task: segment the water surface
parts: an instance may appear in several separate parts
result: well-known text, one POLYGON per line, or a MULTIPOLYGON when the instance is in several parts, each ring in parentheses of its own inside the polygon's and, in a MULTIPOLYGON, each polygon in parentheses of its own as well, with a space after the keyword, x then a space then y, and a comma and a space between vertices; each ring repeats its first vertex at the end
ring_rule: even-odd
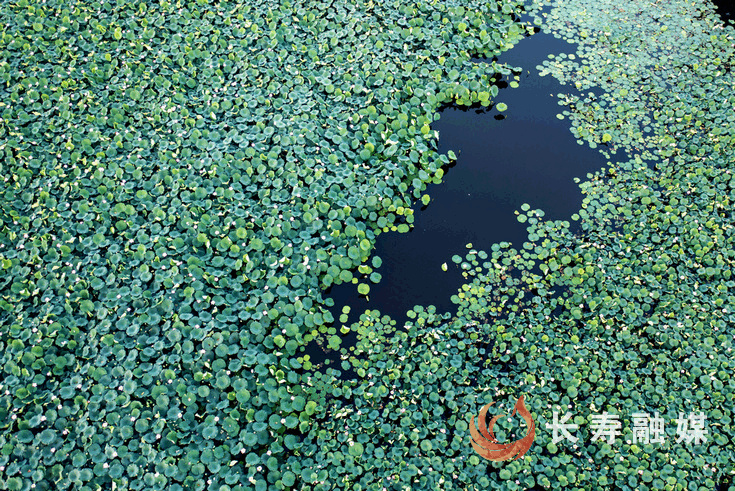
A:
POLYGON ((726 23, 729 21, 735 22, 735 0, 712 0, 716 8, 717 12, 726 23))
POLYGON ((415 206, 414 228, 408 233, 383 233, 378 237, 374 254, 382 257, 381 283, 373 284, 368 298, 360 297, 354 284, 336 285, 326 292, 334 299, 333 315, 338 318, 344 304, 352 308, 351 321, 367 309, 377 309, 400 322, 406 319, 405 313, 416 305, 435 305, 439 313, 456 311, 449 299, 465 281, 451 259, 454 254, 465 255, 468 242, 478 249, 489 249, 493 243, 508 241, 518 248, 527 238, 526 225, 517 222, 515 213, 523 203, 544 210, 548 219, 567 219, 580 208, 582 195, 573 179, 598 170, 606 164, 606 159, 596 150, 580 145, 570 131, 568 122, 556 118, 563 108, 558 104, 557 93, 571 91, 572 87, 560 85, 552 76, 540 77, 535 67, 551 53, 574 53, 574 45, 541 32, 522 40, 498 61, 524 67, 519 88, 502 88, 494 103, 504 102, 509 108, 502 114, 495 109, 485 110, 452 106, 441 111, 441 117, 432 127, 439 132, 439 152, 453 150, 458 156, 456 164, 449 169, 442 184, 428 187, 432 200, 427 207, 415 206), (445 273, 440 266, 446 261, 450 269, 445 273))

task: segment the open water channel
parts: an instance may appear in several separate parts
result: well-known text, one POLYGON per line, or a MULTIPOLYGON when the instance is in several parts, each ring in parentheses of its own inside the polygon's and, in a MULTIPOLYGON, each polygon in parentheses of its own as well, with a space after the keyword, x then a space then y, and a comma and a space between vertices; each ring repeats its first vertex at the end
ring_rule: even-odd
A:
POLYGON ((325 293, 334 299, 333 314, 336 320, 346 304, 351 308, 350 323, 367 309, 378 310, 401 323, 406 319, 406 312, 416 305, 434 305, 439 313, 456 311, 450 300, 464 282, 461 272, 450 259, 455 253, 464 256, 467 251, 466 244, 472 243, 474 248, 489 250, 493 243, 509 242, 519 249, 527 238, 526 225, 517 222, 515 212, 526 202, 534 209, 544 209, 546 219, 568 219, 581 207, 582 194, 574 180, 603 167, 607 161, 598 151, 579 144, 569 129, 569 122, 556 117, 563 109, 558 103, 557 93, 574 91, 573 87, 562 86, 551 76, 541 77, 535 67, 551 54, 574 53, 574 46, 542 31, 522 40, 514 47, 500 56, 498 61, 523 68, 517 89, 503 84, 494 102, 507 104, 508 109, 501 114, 497 109, 446 107, 432 127, 439 132, 438 148, 443 153, 452 150, 457 154, 457 161, 446 173, 442 184, 429 186, 431 201, 425 208, 419 202, 414 209, 414 228, 408 233, 389 232, 379 235, 373 254, 382 258, 382 266, 376 271, 382 275, 381 283, 371 285, 369 297, 359 296, 355 284, 342 284, 333 287, 325 293), (445 262, 449 265, 446 272, 440 267, 445 262))

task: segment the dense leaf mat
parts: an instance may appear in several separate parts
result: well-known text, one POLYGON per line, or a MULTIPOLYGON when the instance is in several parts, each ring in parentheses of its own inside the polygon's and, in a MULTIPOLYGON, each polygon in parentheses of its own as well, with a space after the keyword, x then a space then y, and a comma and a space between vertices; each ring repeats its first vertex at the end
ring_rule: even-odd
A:
POLYGON ((267 2, 18 0, 1 3, 0 174, 0 488, 13 490, 100 489, 232 490, 300 489, 348 486, 339 479, 311 472, 304 450, 330 409, 297 354, 314 335, 330 334, 329 346, 340 346, 320 291, 333 283, 360 281, 359 292, 369 293, 370 255, 378 231, 409 230, 412 205, 431 182, 440 183, 448 157, 436 153, 436 133, 429 128, 441 103, 491 105, 496 75, 510 72, 495 63, 472 63, 471 57, 492 57, 520 38, 523 28, 514 18, 519 1, 353 1, 267 2))

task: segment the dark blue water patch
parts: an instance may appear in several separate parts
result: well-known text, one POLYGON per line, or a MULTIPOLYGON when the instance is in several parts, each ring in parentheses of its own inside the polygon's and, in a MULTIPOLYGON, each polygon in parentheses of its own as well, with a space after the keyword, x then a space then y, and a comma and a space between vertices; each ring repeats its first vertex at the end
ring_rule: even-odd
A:
POLYGON ((434 305, 439 313, 457 311, 449 299, 466 282, 450 258, 455 254, 465 255, 468 242, 478 249, 489 249, 492 244, 507 241, 519 249, 527 238, 526 225, 519 223, 514 212, 524 203, 545 211, 547 219, 568 219, 580 208, 582 196, 574 177, 582 178, 604 166, 608 162, 598 151, 579 145, 569 130, 569 123, 556 117, 563 110, 556 96, 559 92, 570 92, 569 86, 561 86, 552 76, 540 77, 536 68, 550 53, 574 53, 575 45, 541 32, 519 42, 515 47, 501 56, 499 62, 525 67, 519 75, 520 87, 502 89, 494 102, 507 104, 508 109, 502 113, 493 109, 447 107, 432 127, 439 132, 439 152, 453 150, 458 156, 456 164, 446 174, 443 183, 428 189, 432 202, 426 207, 416 206, 414 228, 408 233, 385 232, 378 237, 373 254, 382 258, 382 265, 377 271, 383 276, 380 283, 372 284, 369 297, 360 296, 354 284, 336 285, 325 293, 334 300, 333 315, 337 320, 343 306, 351 306, 350 322, 367 309, 375 309, 401 322, 405 321, 407 311, 417 305, 434 305), (449 267, 446 273, 440 266, 446 262, 449 267))

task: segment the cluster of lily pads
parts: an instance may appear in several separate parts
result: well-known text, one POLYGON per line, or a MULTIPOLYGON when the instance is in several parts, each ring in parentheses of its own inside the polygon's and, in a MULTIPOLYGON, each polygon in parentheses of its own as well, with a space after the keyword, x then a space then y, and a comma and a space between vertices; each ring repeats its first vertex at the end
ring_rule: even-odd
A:
MULTIPOLYGON (((569 0, 554 3, 543 29, 579 44, 576 55, 552 57, 539 69, 579 89, 595 89, 584 95, 558 94, 578 141, 621 159, 579 182, 585 199, 574 217, 580 231, 573 233, 567 221, 551 221, 527 204, 519 206, 518 220, 528 225, 528 241, 523 244, 494 244, 487 252, 468 245, 468 252, 452 259, 468 280, 454 298, 457 314, 439 314, 432 308, 415 307, 405 327, 376 311, 367 311, 349 328, 359 335, 355 348, 342 348, 342 370, 353 369, 358 377, 344 382, 333 369, 317 378, 329 395, 327 417, 312 429, 310 441, 302 447, 315 489, 566 489, 692 490, 735 489, 735 408, 734 347, 735 303, 735 217, 731 208, 735 197, 735 77, 730 69, 735 52, 735 29, 722 23, 709 2, 675 1, 670 2, 569 0), (479 459, 470 445, 469 419, 491 400, 505 415, 522 394, 536 421, 536 441, 521 461, 494 463, 479 459), (664 443, 633 443, 633 414, 658 414, 664 421, 664 443), (613 444, 592 437, 591 420, 604 412, 619 416, 622 433, 613 444), (706 441, 696 443, 681 439, 679 419, 701 411, 706 417, 706 441), (548 427, 555 411, 579 426, 576 442, 554 442, 548 427)), ((500 442, 516 440, 525 434, 525 425, 517 418, 495 428, 500 442)))
MULTIPOLYGON (((518 220, 528 225, 528 243, 469 249, 452 260, 468 281, 455 296, 456 314, 416 306, 406 327, 375 311, 366 311, 354 325, 339 327, 320 291, 334 283, 351 282, 365 295, 381 259, 369 257, 379 232, 410 229, 413 202, 427 199, 426 184, 440 182, 449 157, 437 154, 431 125, 442 103, 492 105, 495 74, 508 74, 507 66, 471 63, 473 56, 492 57, 518 40, 525 29, 514 16, 521 2, 491 1, 249 3, 20 0, 2 5, 0 165, 0 489, 238 489, 708 489, 733 484, 733 413, 734 231, 735 81, 730 70, 735 34, 704 1, 560 1, 545 20, 545 28, 580 45, 575 55, 550 59, 541 70, 589 92, 585 97, 560 94, 573 132, 584 144, 630 156, 579 183, 585 195, 576 235, 567 221, 551 221, 529 205, 519 206, 518 220), (469 443, 469 419, 488 401, 506 413, 521 394, 538 425, 534 444, 522 460, 492 464, 476 456, 469 443), (665 444, 629 444, 634 412, 658 413, 667 421, 665 444), (699 410, 708 416, 708 439, 700 446, 677 442, 675 418, 699 410), (620 415, 624 433, 617 443, 591 442, 589 420, 604 411, 620 415), (342 355, 339 369, 313 370, 301 349, 316 336, 342 355), (573 412, 580 442, 554 444, 546 427, 554 411, 573 412), (340 334, 356 332, 357 345, 341 348, 340 334)), ((500 420, 495 433, 502 442, 525 434, 518 421, 500 420)))
MULTIPOLYGON (((520 39, 525 28, 516 20, 521 1, 368 1, 258 2, 160 1, 18 0, 0 5, 0 80, 0 327, 0 489, 73 489, 262 490, 316 487, 338 468, 314 471, 308 463, 312 431, 332 431, 321 422, 338 420, 321 388, 326 379, 298 360, 306 341, 325 329, 334 348, 341 344, 321 290, 333 284, 353 281, 364 295, 380 259, 370 257, 378 232, 410 229, 414 201, 427 201, 426 184, 440 182, 450 157, 436 153, 436 133, 430 128, 442 103, 491 105, 496 77, 510 72, 498 63, 476 64, 472 57, 493 57, 520 39)), ((363 436, 344 454, 346 463, 366 468, 363 436)))

